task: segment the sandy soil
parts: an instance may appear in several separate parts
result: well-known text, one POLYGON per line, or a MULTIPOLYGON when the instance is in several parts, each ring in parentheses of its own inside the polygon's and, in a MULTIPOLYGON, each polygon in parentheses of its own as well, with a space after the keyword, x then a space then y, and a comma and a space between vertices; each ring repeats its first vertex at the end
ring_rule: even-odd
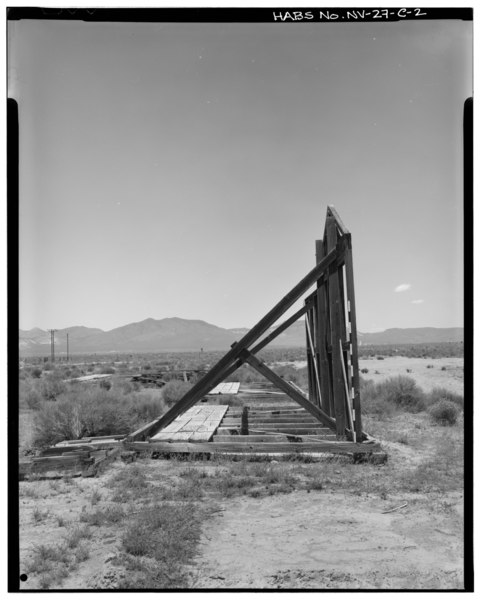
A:
POLYGON ((464 359, 455 357, 434 359, 430 358, 411 358, 399 356, 400 357, 387 357, 383 360, 362 358, 359 361, 359 369, 369 369, 367 374, 360 373, 365 379, 372 379, 376 382, 398 375, 412 376, 424 391, 429 392, 435 387, 443 387, 451 391, 462 395, 464 391, 464 359), (432 364, 432 368, 427 367, 432 364))
POLYGON ((459 537, 462 505, 461 495, 452 495, 444 500, 451 502, 458 514, 458 518, 435 511, 416 496, 385 500, 355 497, 321 491, 303 492, 261 499, 241 498, 225 504, 225 512, 207 523, 205 529, 196 588, 262 588, 415 589, 453 589, 462 587, 462 543, 459 537), (387 514, 382 512, 406 503, 406 508, 387 514))

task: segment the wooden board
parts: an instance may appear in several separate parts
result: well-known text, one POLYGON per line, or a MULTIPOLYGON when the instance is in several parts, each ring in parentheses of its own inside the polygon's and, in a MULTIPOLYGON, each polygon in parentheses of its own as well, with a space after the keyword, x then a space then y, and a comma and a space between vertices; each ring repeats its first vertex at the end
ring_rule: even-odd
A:
POLYGON ((192 407, 162 430, 151 438, 150 443, 173 441, 171 442, 192 441, 200 442, 203 441, 207 442, 211 439, 223 418, 228 408, 226 405, 205 405, 192 407))
POLYGON ((219 384, 214 388, 210 391, 208 395, 224 394, 233 395, 237 394, 240 386, 240 382, 224 382, 219 384))
POLYGON ((350 442, 324 441, 308 442, 267 443, 263 442, 243 443, 218 443, 212 442, 208 443, 176 442, 126 442, 125 447, 130 450, 166 453, 224 453, 235 452, 288 453, 318 452, 341 453, 372 453, 381 449, 379 444, 362 444, 350 442))

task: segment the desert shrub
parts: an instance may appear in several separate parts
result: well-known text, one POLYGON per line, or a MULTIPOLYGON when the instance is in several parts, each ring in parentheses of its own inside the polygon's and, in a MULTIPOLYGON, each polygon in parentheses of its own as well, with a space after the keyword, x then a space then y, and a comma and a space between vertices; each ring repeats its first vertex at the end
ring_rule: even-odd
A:
POLYGON ((138 421, 143 421, 148 422, 162 415, 166 410, 166 402, 160 391, 152 390, 145 390, 135 395, 135 401, 133 404, 133 410, 138 421))
POLYGON ((46 400, 52 401, 56 400, 58 396, 66 391, 67 387, 58 374, 48 374, 45 378, 41 380, 39 390, 42 397, 46 400))
POLYGON ((173 380, 167 383, 162 389, 162 396, 165 402, 169 406, 171 406, 181 399, 192 386, 191 383, 182 381, 173 380))
POLYGON ((40 408, 42 402, 42 398, 39 392, 35 389, 31 389, 26 393, 25 400, 26 404, 28 408, 32 410, 36 410, 40 408))
POLYGON ((429 406, 436 403, 439 401, 448 401, 457 405, 464 410, 464 397, 461 395, 446 389, 447 388, 436 387, 429 393, 427 397, 427 402, 429 406))
POLYGON ((377 360, 384 360, 384 356, 377 356, 377 360))
POLYGON ((38 389, 40 384, 36 381, 20 381, 19 388, 19 406, 22 408, 28 408, 34 410, 38 409, 42 402, 42 397, 38 389))
POLYGON ((226 378, 225 381, 230 382, 237 381, 243 383, 249 383, 257 381, 261 378, 257 372, 252 368, 248 365, 244 364, 238 369, 233 373, 226 378))
POLYGON ((111 396, 104 390, 97 388, 93 388, 84 390, 72 391, 59 396, 56 403, 44 403, 35 416, 34 425, 34 445, 40 447, 54 444, 65 439, 79 439, 85 436, 95 436, 128 433, 134 425, 130 402, 126 401, 122 402, 111 396))
POLYGON ((440 400, 429 408, 429 413, 433 421, 438 424, 443 425, 453 425, 456 423, 458 416, 460 410, 458 405, 448 400, 440 400))
POLYGON ((30 370, 30 374, 32 377, 37 379, 41 377, 42 373, 42 371, 40 368, 36 367, 30 370))
POLYGON ((423 411, 426 407, 426 399, 423 391, 412 378, 404 376, 397 376, 386 380, 377 384, 380 392, 388 402, 408 412, 416 413, 423 411))
POLYGON ((398 409, 404 410, 408 412, 420 412, 426 408, 426 398, 424 392, 416 383, 413 379, 405 376, 397 376, 375 384, 373 380, 360 379, 361 404, 363 412, 367 414, 374 414, 386 416, 390 416, 398 409))
POLYGON ((365 368, 363 368, 359 371, 361 371, 361 373, 366 374, 369 372, 369 369, 365 368))
POLYGON ((99 383, 99 387, 104 390, 108 391, 110 390, 112 386, 112 382, 106 379, 101 379, 99 383))
POLYGON ((360 391, 362 412, 366 414, 374 414, 380 416, 391 416, 395 411, 395 407, 392 403, 388 402, 381 392, 379 385, 372 380, 366 380, 360 377, 360 391))
POLYGON ((113 367, 107 366, 106 367, 102 367, 99 369, 99 373, 102 374, 115 374, 115 370, 113 367))

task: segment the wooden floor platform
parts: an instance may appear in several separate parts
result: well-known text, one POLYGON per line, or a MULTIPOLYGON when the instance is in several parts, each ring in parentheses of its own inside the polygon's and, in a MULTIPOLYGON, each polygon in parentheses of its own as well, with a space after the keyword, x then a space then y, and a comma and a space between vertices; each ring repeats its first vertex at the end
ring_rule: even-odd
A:
POLYGON ((347 440, 338 440, 335 432, 321 423, 305 409, 270 384, 252 383, 254 384, 241 384, 237 396, 241 401, 239 406, 235 406, 203 404, 197 405, 187 411, 162 430, 144 441, 137 439, 128 439, 124 441, 124 447, 129 450, 158 456, 167 455, 201 455, 205 456, 264 455, 286 456, 296 454, 320 455, 325 454, 346 454, 354 456, 367 456, 381 453, 380 445, 370 438, 369 442, 357 443, 347 440), (242 414, 247 407, 247 434, 242 424, 242 414))
POLYGON ((207 442, 211 440, 229 407, 226 405, 213 405, 204 404, 194 406, 178 417, 164 429, 154 435, 150 439, 151 442, 181 442, 207 442))

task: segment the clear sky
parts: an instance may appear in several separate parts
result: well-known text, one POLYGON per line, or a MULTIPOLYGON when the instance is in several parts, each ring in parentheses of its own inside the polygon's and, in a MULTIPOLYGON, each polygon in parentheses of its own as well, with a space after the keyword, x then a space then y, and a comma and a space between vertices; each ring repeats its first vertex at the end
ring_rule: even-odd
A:
POLYGON ((20 102, 20 327, 60 328, 79 325, 109 329, 146 318, 178 317, 204 320, 223 327, 252 326, 315 265, 314 240, 322 236, 326 207, 332 203, 352 233, 358 326, 363 333, 393 327, 450 327, 463 325, 462 144, 463 102, 472 93, 471 66, 472 23, 459 21, 435 21, 384 23, 146 24, 22 21, 9 23, 9 94, 20 102))

